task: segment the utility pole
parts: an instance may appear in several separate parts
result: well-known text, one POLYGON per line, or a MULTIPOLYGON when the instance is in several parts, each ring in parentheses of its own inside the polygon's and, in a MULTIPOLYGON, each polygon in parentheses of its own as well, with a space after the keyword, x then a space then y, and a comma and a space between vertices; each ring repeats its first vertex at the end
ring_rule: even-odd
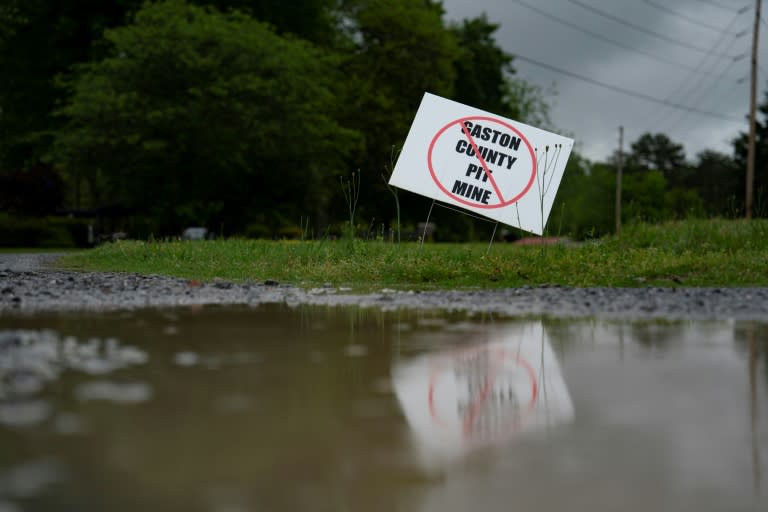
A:
POLYGON ((615 229, 617 236, 621 231, 621 207, 622 185, 623 163, 623 126, 619 126, 619 146, 617 162, 616 192, 615 203, 615 229))
POLYGON ((747 163, 745 208, 745 217, 751 220, 753 213, 754 180, 755 168, 755 142, 756 120, 756 100, 757 78, 757 57, 761 7, 761 0, 756 0, 751 59, 750 105, 749 122, 748 148, 747 163))

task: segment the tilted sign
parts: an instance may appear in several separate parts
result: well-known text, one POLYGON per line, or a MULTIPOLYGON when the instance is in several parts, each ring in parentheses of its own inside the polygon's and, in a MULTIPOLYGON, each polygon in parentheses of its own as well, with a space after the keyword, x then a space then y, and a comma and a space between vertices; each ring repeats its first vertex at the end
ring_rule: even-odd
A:
POLYGON ((426 93, 417 112, 390 180, 390 184, 473 212, 509 225, 537 234, 542 235, 573 144, 573 140, 440 97, 426 93))

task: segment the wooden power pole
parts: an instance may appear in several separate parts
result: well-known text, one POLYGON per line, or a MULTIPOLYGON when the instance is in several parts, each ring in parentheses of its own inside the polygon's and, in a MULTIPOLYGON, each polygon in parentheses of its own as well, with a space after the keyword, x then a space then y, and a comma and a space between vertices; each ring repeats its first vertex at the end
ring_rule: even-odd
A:
POLYGON ((619 147, 617 161, 616 193, 615 202, 615 229, 617 236, 621 231, 621 207, 622 185, 623 163, 623 126, 619 126, 619 147))
POLYGON ((754 184, 755 164, 756 99, 757 81, 757 62, 758 42, 761 8, 761 0, 756 0, 751 59, 750 105, 748 145, 745 207, 745 217, 750 220, 753 215, 754 184))

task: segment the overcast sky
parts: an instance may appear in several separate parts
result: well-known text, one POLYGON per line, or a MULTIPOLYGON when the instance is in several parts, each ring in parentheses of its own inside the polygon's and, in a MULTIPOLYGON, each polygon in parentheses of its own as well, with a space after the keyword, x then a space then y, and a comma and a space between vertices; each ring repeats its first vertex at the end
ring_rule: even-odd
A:
MULTIPOLYGON (((618 127, 623 124, 625 131, 625 149, 644 132, 665 133, 674 141, 683 144, 689 160, 694 161, 697 154, 706 148, 732 154, 731 140, 741 131, 746 131, 749 105, 749 75, 755 0, 443 0, 447 19, 453 21, 486 13, 490 21, 498 24, 497 41, 507 52, 519 56, 514 62, 518 76, 547 89, 554 84, 555 95, 546 97, 552 106, 551 118, 558 130, 573 137, 578 151, 593 161, 605 160, 618 146, 618 127), (652 100, 690 109, 675 108, 652 100)), ((768 70, 768 23, 760 24, 758 103, 762 102, 768 70)), ((768 4, 764 3, 762 17, 768 20, 768 4)))

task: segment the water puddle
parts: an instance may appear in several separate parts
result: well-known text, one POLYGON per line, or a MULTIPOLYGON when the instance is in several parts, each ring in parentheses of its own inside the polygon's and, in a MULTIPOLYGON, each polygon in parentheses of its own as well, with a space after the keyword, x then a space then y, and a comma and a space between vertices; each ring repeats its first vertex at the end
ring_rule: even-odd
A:
POLYGON ((493 316, 320 307, 269 306, 256 308, 198 308, 118 313, 0 317, 0 512, 72 510, 142 510, 226 512, 260 510, 367 511, 564 510, 766 510, 768 499, 768 324, 728 322, 626 322, 601 320, 505 319, 493 316))

